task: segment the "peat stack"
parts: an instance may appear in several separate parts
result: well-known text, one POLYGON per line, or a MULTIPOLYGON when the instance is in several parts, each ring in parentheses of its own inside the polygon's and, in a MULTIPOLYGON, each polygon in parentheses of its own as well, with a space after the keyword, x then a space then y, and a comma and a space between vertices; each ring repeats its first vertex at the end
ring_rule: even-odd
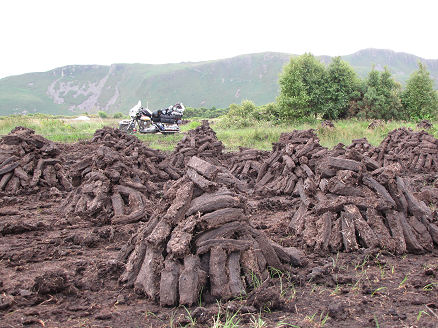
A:
POLYGON ((432 170, 438 170, 438 140, 431 135, 424 131, 415 132, 411 129, 403 128, 399 128, 390 132, 387 136, 375 150, 371 158, 377 161, 382 165, 386 166, 392 163, 400 163, 405 170, 415 172, 428 172, 432 170))
POLYGON ((421 120, 421 121, 417 123, 416 127, 419 129, 429 130, 429 129, 433 128, 433 124, 428 120, 421 120))
POLYGON ((151 149, 142 144, 135 136, 128 135, 115 129, 105 128, 97 131, 92 142, 98 144, 93 154, 88 154, 80 161, 71 166, 72 181, 75 188, 68 196, 63 207, 69 213, 73 213, 101 223, 130 223, 147 218, 151 215, 155 206, 153 201, 161 191, 163 183, 171 179, 177 179, 181 176, 170 167, 162 166, 164 156, 160 151, 151 149))
POLYGON ((297 197, 299 201, 291 214, 292 218, 289 225, 296 246, 304 246, 316 251, 348 252, 363 248, 380 248, 395 253, 411 252, 416 253, 431 251, 438 242, 438 227, 430 209, 421 201, 416 198, 405 180, 400 177, 401 165, 395 162, 383 166, 376 154, 376 149, 370 146, 365 139, 355 140, 349 148, 339 144, 330 151, 320 145, 312 129, 284 134, 280 137, 280 142, 273 145, 273 150, 269 158, 262 163, 254 190, 265 195, 283 194, 297 197))
POLYGON ((375 152, 375 147, 370 144, 367 139, 368 138, 362 138, 358 139, 353 139, 351 144, 345 148, 347 149, 345 150, 353 150, 363 155, 371 158, 375 152))
POLYGON ((372 130, 377 128, 384 127, 385 125, 385 121, 379 119, 375 119, 377 120, 373 120, 368 126, 368 129, 372 129, 372 130))
POLYGON ((191 305, 197 303, 201 294, 203 300, 228 299, 245 294, 253 287, 256 279, 266 279, 268 275, 268 266, 288 270, 289 264, 302 265, 304 260, 301 252, 293 248, 285 248, 269 240, 263 233, 251 227, 245 214, 245 200, 218 181, 221 169, 197 157, 192 157, 187 164, 187 175, 172 183, 166 191, 162 203, 158 206, 160 210, 135 234, 121 252, 120 260, 127 262, 125 271, 120 278, 121 283, 134 287, 137 291, 158 302, 163 306, 173 306, 178 304, 191 305))
POLYGON ((363 158, 359 162, 357 157, 352 158, 347 151, 345 155, 334 157, 329 155, 324 157, 318 164, 312 175, 298 181, 295 189, 294 194, 300 197, 300 204, 298 208, 293 214, 289 225, 295 242, 317 251, 328 251, 335 252, 342 251, 351 252, 361 248, 378 248, 399 254, 407 252, 420 253, 431 251, 438 242, 438 227, 430 209, 421 201, 415 198, 407 182, 398 175, 401 170, 400 164, 395 163, 381 168, 376 162, 368 158, 363 158))
POLYGON ((325 120, 321 122, 321 127, 327 129, 331 129, 335 128, 335 127, 334 123, 330 120, 325 120))
MULTIPOLYGON (((316 164, 322 156, 326 154, 328 150, 319 144, 319 140, 313 130, 307 130, 301 131, 295 130, 290 133, 282 133, 278 143, 273 143, 273 150, 268 158, 261 164, 257 174, 255 189, 256 192, 262 194, 292 194, 298 181, 310 177, 314 177, 314 169, 316 164)), ((345 152, 342 146, 340 151, 345 152)))
POLYGON ((224 147, 221 141, 217 140, 216 134, 210 126, 207 120, 203 120, 201 125, 194 129, 189 131, 176 146, 174 151, 171 156, 166 162, 172 167, 184 170, 185 166, 192 156, 196 156, 205 160, 215 165, 219 165, 219 160, 221 157, 224 147))
POLYGON ((35 134, 34 130, 22 127, 16 127, 7 135, 2 137, 0 144, 0 191, 5 191, 8 193, 15 194, 23 192, 34 192, 38 190, 42 187, 53 187, 59 190, 67 191, 71 190, 72 186, 64 170, 62 159, 60 157, 60 151, 56 144, 39 135, 35 134))
POLYGON ((247 182, 250 187, 253 187, 255 183, 260 169, 263 162, 269 157, 270 153, 269 151, 264 151, 253 149, 244 148, 240 147, 238 152, 230 153, 227 159, 228 167, 230 168, 230 172, 240 180, 247 182))
POLYGON ((150 174, 152 181, 166 181, 170 179, 177 179, 181 177, 174 169, 163 161, 166 157, 166 155, 160 151, 152 149, 148 147, 134 135, 131 135, 114 128, 104 127, 105 128, 96 131, 91 141, 93 143, 108 147, 115 151, 124 157, 124 161, 132 162, 128 165, 146 171, 150 174))

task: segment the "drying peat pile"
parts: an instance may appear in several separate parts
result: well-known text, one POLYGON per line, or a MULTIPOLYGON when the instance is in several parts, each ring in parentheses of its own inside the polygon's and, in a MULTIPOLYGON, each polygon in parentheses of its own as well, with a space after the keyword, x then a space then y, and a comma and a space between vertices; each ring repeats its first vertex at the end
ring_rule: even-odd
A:
POLYGON ((245 215, 245 200, 216 179, 221 170, 217 167, 197 157, 192 157, 187 164, 188 172, 185 176, 171 184, 164 196, 164 200, 159 207, 163 209, 154 215, 133 237, 122 252, 121 260, 126 261, 126 269, 119 280, 128 285, 134 286, 136 290, 159 302, 163 306, 173 306, 179 304, 192 305, 197 303, 202 292, 202 299, 213 301, 217 299, 225 300, 243 295, 254 286, 256 278, 265 280, 268 276, 268 266, 288 271, 291 264, 301 265, 303 260, 300 252, 293 248, 286 248, 274 243, 261 232, 250 226, 245 215))
POLYGON ((335 126, 333 122, 329 120, 325 120, 321 122, 321 126, 322 128, 331 129, 335 128, 335 126))
POLYGON ((64 170, 58 147, 52 142, 38 135, 35 135, 33 130, 21 127, 16 127, 7 135, 2 137, 0 144, 0 190, 10 194, 15 194, 27 192, 34 192, 43 187, 55 188, 65 191, 71 190, 71 184, 64 170))
POLYGON ((380 145, 376 148, 371 156, 372 159, 378 161, 380 164, 385 166, 395 162, 399 162, 406 171, 425 172, 438 169, 438 140, 431 135, 424 131, 414 132, 412 129, 400 128, 390 132, 380 145))
POLYGON ((201 125, 193 130, 190 130, 177 145, 174 151, 170 157, 166 162, 170 166, 178 169, 183 172, 187 163, 192 156, 197 156, 213 164, 218 165, 221 158, 224 147, 221 141, 217 140, 216 133, 211 128, 207 120, 203 120, 201 125))
MULTIPOLYGON (((370 144, 366 138, 362 138, 360 139, 356 139, 352 140, 352 142, 349 146, 345 147, 348 151, 349 150, 355 151, 367 157, 372 158, 374 153, 375 153, 375 147, 370 144)), ((376 155, 373 159, 375 160, 377 156, 376 155)))
POLYGON ((269 157, 270 153, 271 152, 245 148, 240 148, 239 152, 231 153, 227 154, 227 161, 230 172, 240 180, 247 182, 250 187, 253 187, 255 183, 260 169, 262 164, 260 164, 269 157))
POLYGON ((438 227, 430 209, 422 202, 415 198, 407 182, 400 175, 400 164, 394 163, 383 166, 377 161, 358 151, 355 146, 367 147, 365 140, 359 140, 349 149, 339 146, 329 151, 319 145, 318 140, 312 130, 282 134, 279 143, 274 145, 274 149, 269 159, 262 164, 255 190, 263 194, 281 193, 299 197, 297 208, 292 213, 292 218, 289 226, 293 234, 293 239, 296 245, 303 245, 314 250, 337 252, 342 251, 350 252, 362 248, 381 248, 393 253, 403 253, 408 252, 419 253, 433 250, 434 243, 438 243, 438 227))
POLYGON ((385 125, 385 121, 377 119, 375 120, 374 120, 368 125, 368 129, 375 129, 380 127, 384 127, 385 125))
POLYGON ((74 189, 67 197, 63 206, 67 212, 77 214, 100 223, 126 223, 135 222, 148 217, 152 214, 154 207, 153 202, 161 192, 162 184, 170 179, 177 179, 181 176, 170 167, 162 164, 165 157, 160 151, 148 148, 136 137, 111 128, 104 128, 97 131, 90 143, 93 147, 93 152, 84 154, 84 158, 80 161, 71 166, 71 173, 74 189))
POLYGON ((316 163, 329 151, 319 144, 319 140, 313 130, 308 130, 302 131, 294 130, 293 132, 281 134, 279 142, 273 144, 273 150, 268 158, 262 162, 257 173, 255 191, 260 194, 292 194, 298 181, 313 175, 316 163))
POLYGON ((421 121, 416 124, 418 125, 416 125, 418 129, 423 129, 427 130, 433 128, 433 124, 430 121, 426 120, 421 120, 421 121))
POLYGON ((438 168, 438 140, 425 131, 414 132, 413 130, 405 128, 400 128, 390 132, 377 148, 368 143, 366 138, 357 139, 352 141, 352 144, 346 147, 347 150, 354 150, 362 154, 367 158, 369 158, 382 166, 387 166, 393 163, 399 163, 405 172, 425 172, 436 171, 438 168))

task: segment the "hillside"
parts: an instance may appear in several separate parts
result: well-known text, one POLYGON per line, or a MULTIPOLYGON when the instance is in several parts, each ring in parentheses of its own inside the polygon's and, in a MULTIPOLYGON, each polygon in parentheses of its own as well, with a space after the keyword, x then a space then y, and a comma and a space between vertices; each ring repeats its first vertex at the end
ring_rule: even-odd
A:
MULTIPOLYGON (((161 108, 180 101, 190 107, 226 107, 232 103, 239 103, 244 99, 251 99, 258 105, 274 101, 278 93, 278 77, 284 65, 288 62, 291 54, 265 52, 239 56, 227 59, 201 62, 156 65, 144 64, 114 64, 110 66, 88 65, 78 65, 62 67, 46 72, 38 73, 31 73, 0 79, 0 115, 26 112, 31 113, 38 112, 54 114, 73 114, 87 112, 91 113, 103 110, 112 113, 121 111, 125 112, 140 99, 152 109, 161 108)), ((343 57, 358 73, 361 77, 365 77, 374 65, 378 70, 386 66, 391 70, 397 80, 404 83, 417 67, 417 62, 421 60, 426 64, 433 78, 438 82, 438 60, 426 60, 413 55, 386 50, 366 49, 343 57)), ((320 60, 326 63, 330 62, 330 57, 321 55, 320 60)))

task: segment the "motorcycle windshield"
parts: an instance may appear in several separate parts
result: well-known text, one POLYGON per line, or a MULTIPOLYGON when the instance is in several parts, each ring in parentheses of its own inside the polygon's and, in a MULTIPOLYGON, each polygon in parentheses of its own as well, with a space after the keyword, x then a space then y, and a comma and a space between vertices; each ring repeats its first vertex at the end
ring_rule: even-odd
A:
POLYGON ((132 107, 129 112, 130 117, 135 117, 136 115, 139 111, 141 107, 141 101, 140 99, 136 106, 132 107))

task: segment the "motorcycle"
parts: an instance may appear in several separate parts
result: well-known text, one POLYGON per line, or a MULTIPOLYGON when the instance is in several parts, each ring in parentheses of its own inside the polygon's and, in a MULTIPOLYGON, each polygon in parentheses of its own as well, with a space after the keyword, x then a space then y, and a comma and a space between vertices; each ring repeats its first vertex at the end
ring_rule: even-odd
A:
POLYGON ((179 103, 164 109, 152 112, 147 108, 142 107, 140 100, 135 107, 130 109, 129 114, 131 118, 130 120, 123 120, 119 122, 119 129, 130 134, 138 132, 146 134, 147 133, 155 133, 170 134, 179 133, 180 129, 179 126, 182 122, 182 118, 185 108, 183 104, 179 103))

